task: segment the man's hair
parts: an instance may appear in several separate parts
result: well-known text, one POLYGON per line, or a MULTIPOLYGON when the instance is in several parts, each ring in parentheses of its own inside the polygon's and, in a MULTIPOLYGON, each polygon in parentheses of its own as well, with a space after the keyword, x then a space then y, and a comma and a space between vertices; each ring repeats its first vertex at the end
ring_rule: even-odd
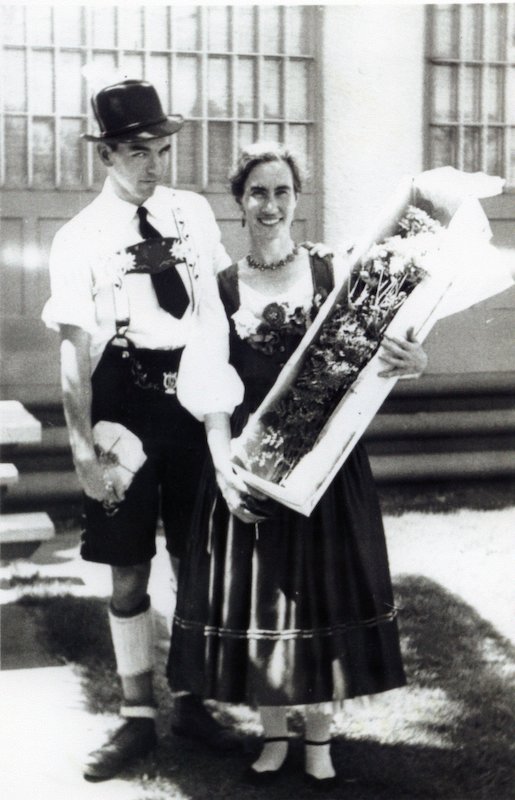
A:
POLYGON ((304 169, 300 164, 300 159, 282 144, 271 141, 261 141, 250 145, 241 150, 234 168, 229 178, 231 192, 239 204, 244 193, 245 185, 249 175, 253 169, 263 163, 268 163, 276 161, 284 161, 291 169, 294 190, 297 195, 301 192, 304 169))

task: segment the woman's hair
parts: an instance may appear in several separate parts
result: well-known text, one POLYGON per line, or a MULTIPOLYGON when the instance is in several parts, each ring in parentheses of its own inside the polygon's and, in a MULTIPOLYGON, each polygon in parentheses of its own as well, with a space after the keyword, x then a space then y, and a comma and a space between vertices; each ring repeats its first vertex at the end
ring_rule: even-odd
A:
POLYGON ((260 141, 245 147, 241 150, 233 171, 229 177, 231 191, 236 201, 240 202, 243 195, 246 181, 251 171, 260 164, 283 160, 289 167, 292 174, 294 191, 297 195, 301 192, 304 169, 300 164, 298 157, 283 145, 274 141, 260 141))

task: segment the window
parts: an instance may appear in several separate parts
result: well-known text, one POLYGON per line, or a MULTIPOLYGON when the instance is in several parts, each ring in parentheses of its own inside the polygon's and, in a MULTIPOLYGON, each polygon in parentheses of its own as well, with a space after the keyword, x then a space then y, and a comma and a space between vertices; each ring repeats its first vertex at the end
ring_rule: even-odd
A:
POLYGON ((156 85, 167 113, 182 113, 187 120, 180 136, 172 138, 171 183, 203 191, 223 183, 240 144, 264 137, 288 142, 310 163, 313 154, 314 96, 315 6, 125 6, 1 6, 3 102, 0 106, 0 183, 7 188, 62 189, 98 188, 103 175, 91 145, 86 146, 78 136, 95 128, 82 69, 91 62, 111 73, 114 69, 131 78, 146 78, 156 85))
POLYGON ((428 160, 431 167, 449 164, 466 171, 481 171, 505 177, 509 186, 515 187, 515 4, 480 3, 472 5, 456 4, 436 5, 428 9, 429 21, 428 73, 429 111, 428 160))

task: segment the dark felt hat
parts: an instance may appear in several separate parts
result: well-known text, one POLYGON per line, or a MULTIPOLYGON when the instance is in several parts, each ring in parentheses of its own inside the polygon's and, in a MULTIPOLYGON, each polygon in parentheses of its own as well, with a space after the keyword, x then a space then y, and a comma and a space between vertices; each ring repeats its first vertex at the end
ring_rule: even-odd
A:
POLYGON ((141 80, 125 80, 102 89, 90 100, 100 129, 99 135, 83 134, 84 139, 95 142, 110 141, 130 141, 159 138, 176 133, 184 123, 182 115, 165 116, 157 91, 152 84, 141 80))

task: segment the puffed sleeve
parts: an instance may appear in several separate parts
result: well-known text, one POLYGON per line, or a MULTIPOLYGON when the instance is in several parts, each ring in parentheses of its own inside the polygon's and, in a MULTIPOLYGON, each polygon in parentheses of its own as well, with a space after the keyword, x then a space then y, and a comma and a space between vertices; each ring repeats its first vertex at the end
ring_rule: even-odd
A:
POLYGON ((177 395, 180 402, 192 415, 201 420, 209 413, 224 412, 230 415, 243 398, 243 384, 235 370, 229 363, 228 322, 219 296, 215 277, 205 275, 205 283, 193 321, 188 341, 181 359, 177 385, 177 395))
POLYGON ((84 250, 64 226, 55 236, 51 247, 49 263, 51 296, 45 305, 42 314, 42 320, 50 329, 59 330, 59 326, 68 324, 80 327, 91 334, 95 333, 97 325, 92 287, 92 276, 84 250))

